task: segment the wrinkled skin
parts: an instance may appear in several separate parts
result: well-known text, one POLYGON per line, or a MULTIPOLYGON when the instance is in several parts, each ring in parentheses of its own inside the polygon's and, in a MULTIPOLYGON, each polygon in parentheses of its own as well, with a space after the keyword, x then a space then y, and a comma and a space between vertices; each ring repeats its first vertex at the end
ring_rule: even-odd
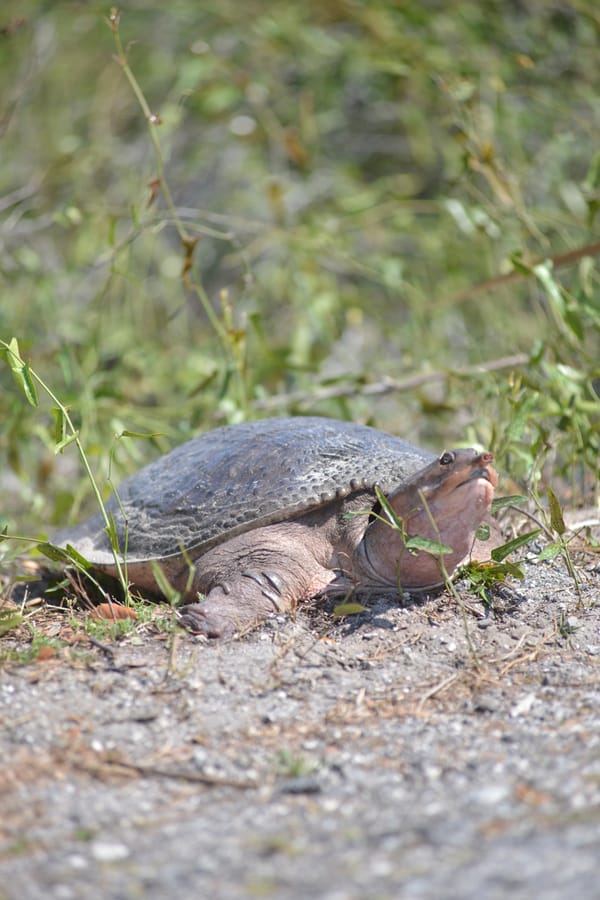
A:
MULTIPOLYGON (((477 528, 488 515, 498 477, 491 464, 494 456, 469 449, 448 452, 415 474, 387 499, 402 525, 402 531, 391 527, 385 512, 380 510, 373 492, 363 490, 290 521, 257 528, 210 549, 194 562, 196 567, 190 595, 205 595, 203 600, 181 607, 180 622, 192 631, 212 638, 225 637, 255 626, 272 613, 289 611, 299 602, 324 592, 420 590, 440 585, 471 552, 477 528), (442 543, 452 551, 439 555, 406 549, 406 538, 415 535, 442 543)), ((175 587, 181 589, 189 579, 189 567, 180 563, 167 573, 175 587)))

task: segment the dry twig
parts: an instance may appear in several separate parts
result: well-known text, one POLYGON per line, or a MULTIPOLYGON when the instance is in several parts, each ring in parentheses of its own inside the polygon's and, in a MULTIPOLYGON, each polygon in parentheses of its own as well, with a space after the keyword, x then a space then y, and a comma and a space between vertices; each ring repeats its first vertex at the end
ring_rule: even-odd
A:
POLYGON ((401 379, 385 378, 378 382, 362 384, 358 383, 346 383, 317 388, 312 391, 299 391, 267 397, 254 401, 255 409, 268 410, 288 405, 312 405, 322 401, 352 396, 370 396, 383 395, 394 392, 405 392, 425 385, 444 381, 450 378, 466 378, 485 373, 525 365, 529 357, 525 354, 516 354, 483 363, 454 370, 438 370, 420 373, 401 379))

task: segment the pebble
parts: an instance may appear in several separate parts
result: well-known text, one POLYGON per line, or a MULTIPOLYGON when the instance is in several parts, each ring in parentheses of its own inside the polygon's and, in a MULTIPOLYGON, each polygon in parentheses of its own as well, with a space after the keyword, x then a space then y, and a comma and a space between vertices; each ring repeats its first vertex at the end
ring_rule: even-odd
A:
POLYGON ((481 804, 487 806, 495 806, 506 798, 509 794, 507 787, 502 784, 490 784, 480 789, 473 793, 472 799, 481 804))
POLYGON ((511 717, 515 718, 529 713, 536 700, 536 695, 533 693, 528 693, 523 697, 511 708, 510 713, 511 717))
POLYGON ((90 847, 92 856, 96 861, 103 862, 116 862, 127 858, 131 854, 129 849, 124 843, 105 841, 93 841, 90 847))
POLYGON ((322 788, 321 784, 316 778, 308 776, 302 776, 285 780, 280 783, 279 788, 279 792, 285 794, 317 794, 321 792, 322 788))
POLYGON ((482 693, 475 698, 473 707, 476 712, 494 712, 501 708, 501 698, 491 693, 482 693))

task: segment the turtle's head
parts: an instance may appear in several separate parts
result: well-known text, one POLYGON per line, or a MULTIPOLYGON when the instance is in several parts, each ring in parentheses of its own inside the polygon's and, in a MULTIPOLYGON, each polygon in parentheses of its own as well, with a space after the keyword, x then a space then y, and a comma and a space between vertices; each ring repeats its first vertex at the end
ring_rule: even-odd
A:
POLYGON ((441 543, 452 550, 443 554, 443 566, 448 576, 467 557, 474 543, 476 530, 489 512, 498 477, 492 465, 493 454, 468 448, 443 452, 438 459, 415 473, 387 498, 403 529, 394 528, 386 519, 386 510, 379 510, 379 515, 367 527, 360 551, 360 564, 369 580, 385 584, 397 584, 406 589, 429 588, 444 582, 439 556, 422 550, 406 549, 406 538, 417 536, 441 543))

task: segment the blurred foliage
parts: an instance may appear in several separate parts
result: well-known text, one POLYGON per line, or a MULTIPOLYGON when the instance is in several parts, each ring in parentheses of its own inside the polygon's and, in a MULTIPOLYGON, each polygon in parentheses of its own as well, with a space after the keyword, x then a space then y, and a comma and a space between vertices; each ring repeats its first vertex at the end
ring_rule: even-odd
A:
MULTIPOLYGON (((122 7, 117 36, 153 117, 149 123, 118 56, 108 4, 4 0, 0 14, 0 284, 0 340, 18 338, 23 356, 69 409, 98 478, 120 477, 154 454, 216 424, 266 414, 309 411, 370 422, 434 448, 478 441, 497 450, 500 467, 519 480, 568 476, 576 496, 597 484, 600 297, 597 248, 562 267, 536 263, 595 243, 600 192, 600 71, 597 66, 600 14, 596 0, 396 3, 382 0, 254 0, 155 5, 135 0, 122 7), (405 393, 362 394, 362 386, 439 369, 457 373, 405 393), (520 352, 530 362, 462 378, 459 370, 520 352), (114 439, 126 430, 157 434, 150 440, 114 439), (513 272, 519 277, 478 290, 477 283, 513 272), (334 385, 342 396, 322 400, 322 388, 334 385), (158 178, 161 168, 174 203, 171 208, 158 178)), ((73 515, 89 492, 72 452, 55 455, 51 406, 29 410, 5 366, 0 366, 0 514, 12 527, 36 533, 73 515)))

